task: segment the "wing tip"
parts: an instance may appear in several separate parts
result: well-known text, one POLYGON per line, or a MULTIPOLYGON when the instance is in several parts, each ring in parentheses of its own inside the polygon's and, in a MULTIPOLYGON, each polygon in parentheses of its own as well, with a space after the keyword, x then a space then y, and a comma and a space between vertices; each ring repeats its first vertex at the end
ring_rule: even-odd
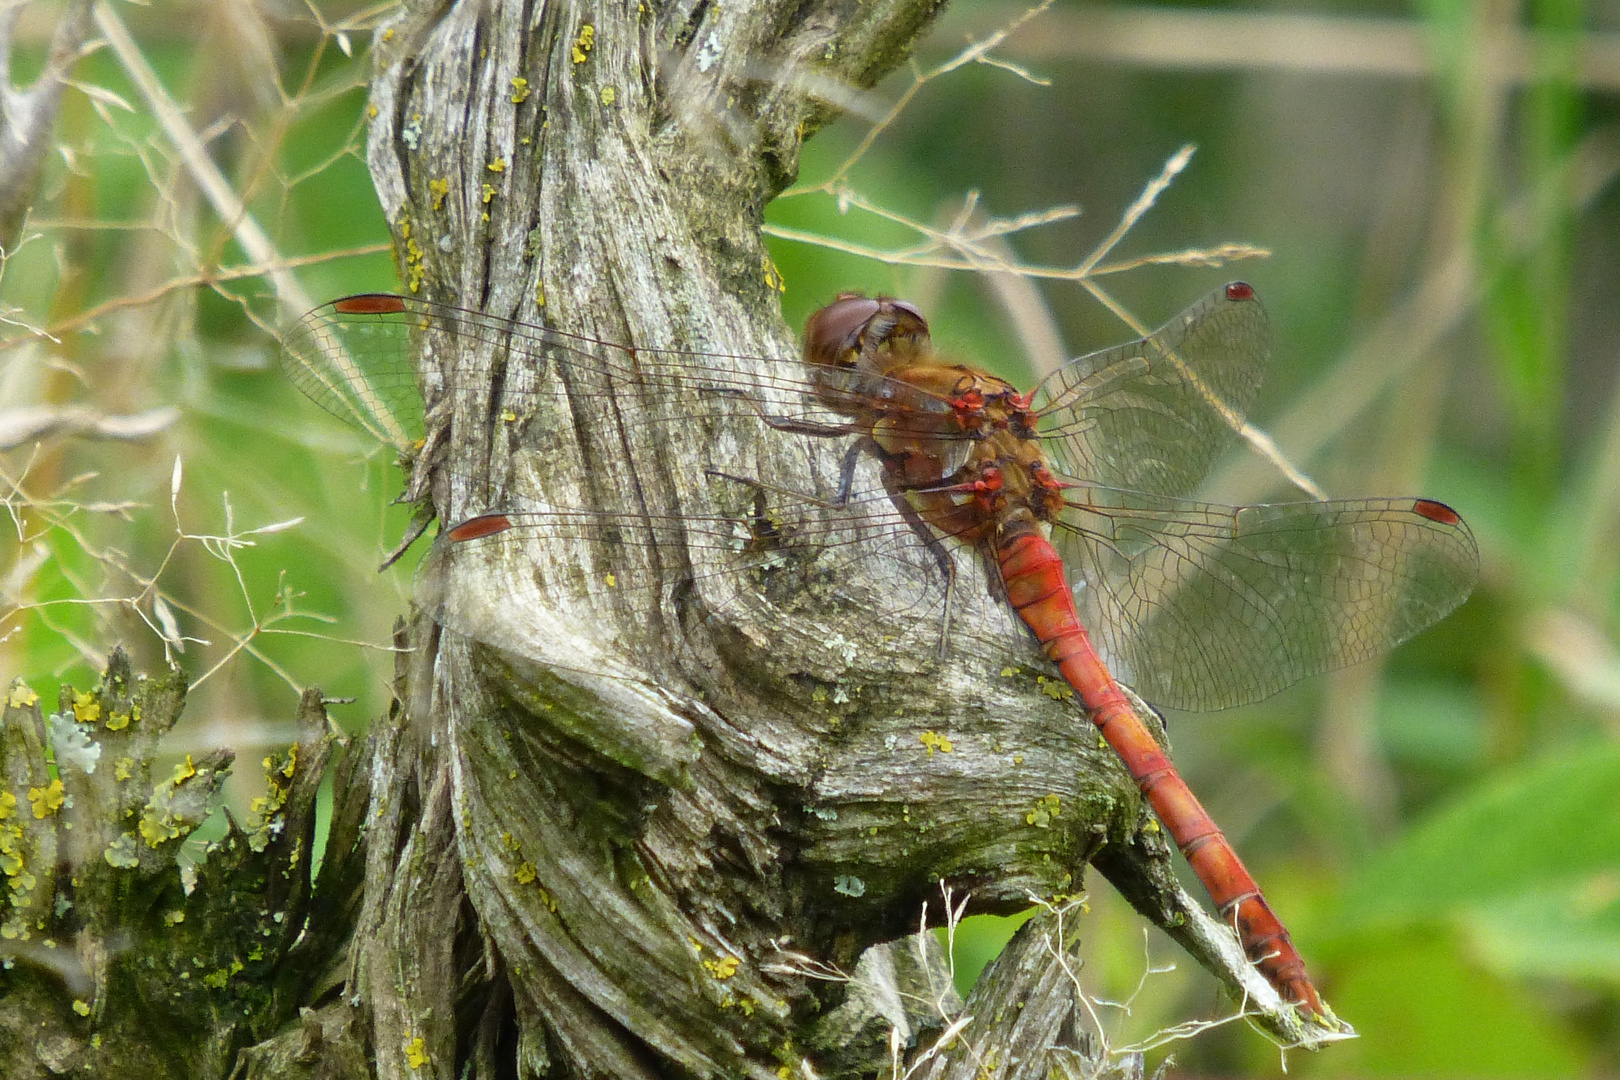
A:
POLYGON ((335 313, 364 315, 379 314, 401 314, 407 310, 404 298, 395 294, 377 293, 367 293, 344 297, 332 302, 331 307, 335 313))
POLYGON ((1443 525, 1454 526, 1462 524, 1462 518, 1460 514, 1448 505, 1436 500, 1423 498, 1413 500, 1412 511, 1422 517, 1443 525))
POLYGON ((455 525, 446 532, 446 538, 453 543, 469 541, 507 531, 513 526, 511 519, 504 513, 490 513, 467 519, 455 525))

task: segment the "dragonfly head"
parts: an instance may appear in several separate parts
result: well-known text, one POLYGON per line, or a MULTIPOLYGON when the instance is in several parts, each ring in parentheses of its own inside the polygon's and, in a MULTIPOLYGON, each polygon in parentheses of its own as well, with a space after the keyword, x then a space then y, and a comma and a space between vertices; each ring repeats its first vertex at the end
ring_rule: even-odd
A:
POLYGON ((890 297, 870 297, 854 292, 845 292, 807 319, 804 342, 804 359, 807 364, 846 367, 858 367, 881 374, 915 362, 928 346, 929 332, 926 320, 914 304, 890 297))

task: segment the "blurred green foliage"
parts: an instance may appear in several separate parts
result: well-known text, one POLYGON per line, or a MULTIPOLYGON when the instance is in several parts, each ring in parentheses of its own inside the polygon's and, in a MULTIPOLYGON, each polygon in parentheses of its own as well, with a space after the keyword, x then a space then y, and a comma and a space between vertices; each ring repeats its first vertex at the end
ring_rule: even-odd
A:
MULTIPOLYGON (((1425 49, 1432 73, 1335 69, 1329 54, 1270 59, 1260 33, 1252 56, 1190 62, 1116 49, 1087 12, 1142 18, 1144 9, 1056 7, 996 53, 1051 81, 1041 87, 1004 68, 972 64, 928 84, 848 176, 860 196, 914 222, 944 227, 977 190, 977 218, 1075 203, 1080 217, 1011 237, 1010 254, 1036 264, 1077 264, 1181 144, 1200 152, 1118 249, 1123 257, 1241 240, 1271 249, 1270 260, 1216 268, 1146 267, 1103 283, 1149 326, 1229 277, 1251 279, 1270 305, 1279 344, 1255 420, 1276 434, 1284 452, 1335 495, 1421 493, 1455 504, 1480 536, 1485 580, 1453 619, 1389 658, 1212 719, 1170 718, 1178 762, 1271 895, 1329 998, 1362 1038, 1289 1065, 1309 1076, 1603 1076, 1620 1071, 1620 678, 1615 611, 1620 565, 1620 303, 1616 99, 1581 66, 1580 42, 1601 24, 1575 0, 1536 0, 1517 13, 1467 0, 1426 0, 1414 9, 1315 7, 1316 14, 1393 16, 1425 49), (1543 33, 1523 72, 1506 72, 1479 43, 1500 30, 1543 33)), ((149 666, 163 660, 165 616, 190 639, 175 657, 200 683, 174 749, 282 742, 299 685, 357 699, 335 715, 355 729, 385 710, 391 621, 408 600, 411 570, 374 570, 406 525, 389 456, 299 397, 275 369, 273 290, 196 187, 116 55, 102 49, 76 75, 130 104, 70 91, 28 236, 4 261, 0 405, 85 403, 115 414, 174 404, 182 417, 158 436, 129 444, 53 439, 0 455, 15 530, 0 545, 0 670, 34 681, 90 680, 101 649, 121 639, 149 666), (286 531, 244 532, 300 516, 286 531)), ((359 6, 321 5, 328 29, 238 5, 172 4, 123 11, 143 51, 255 218, 314 299, 398 285, 363 163, 365 28, 340 23, 359 6)), ((876 261, 818 245, 772 240, 790 325, 842 288, 895 292, 922 303, 945 347, 1022 379, 1031 371, 1018 341, 1027 324, 986 277, 876 261)), ((1087 992, 1133 1005, 1102 1011, 1119 1046, 1192 1015, 1230 1014, 1207 979, 1097 883, 1083 945, 1087 992)), ((916 243, 917 231, 809 193, 771 206, 771 224, 889 250, 916 243)), ((1076 283, 1045 283, 1034 293, 1070 355, 1133 336, 1076 283)), ((1173 1047, 1183 1065, 1200 1073, 1275 1073, 1277 1053, 1239 1024, 1173 1047)), ((962 2, 920 51, 927 67, 1017 9, 962 2)), ((829 177, 871 125, 855 116, 816 136, 803 155, 804 183, 829 177)), ((1251 462, 1222 462, 1212 494, 1241 500, 1288 494, 1279 475, 1251 462)), ((964 985, 1016 926, 970 919, 957 938, 964 985)), ((18 51, 17 77, 37 71, 42 30, 18 51)), ((904 73, 875 93, 878 115, 905 85, 904 73)))

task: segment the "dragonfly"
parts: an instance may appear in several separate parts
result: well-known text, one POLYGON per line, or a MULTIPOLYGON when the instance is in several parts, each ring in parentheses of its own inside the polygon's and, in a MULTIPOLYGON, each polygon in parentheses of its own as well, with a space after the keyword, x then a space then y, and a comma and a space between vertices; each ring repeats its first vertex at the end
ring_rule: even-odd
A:
MULTIPOLYGON (((1121 683, 1156 705, 1204 712, 1256 701, 1309 676, 1372 658, 1433 625, 1466 599, 1478 577, 1478 546, 1458 512, 1421 496, 1222 506, 1188 497, 1237 436, 1270 354, 1270 322, 1251 285, 1233 281, 1195 303, 1144 338, 1074 359, 1025 392, 993 374, 937 353, 921 310, 904 300, 845 292, 808 319, 802 357, 785 359, 625 345, 413 297, 370 293, 338 299, 308 313, 284 335, 284 363, 295 384, 326 409, 410 453, 420 453, 425 422, 412 406, 422 393, 434 403, 426 418, 489 405, 493 369, 502 399, 532 411, 642 405, 652 422, 681 426, 721 414, 747 417, 781 433, 850 440, 836 493, 820 499, 715 469, 710 473, 751 492, 737 513, 687 516, 559 506, 523 490, 442 530, 438 544, 452 550, 543 537, 700 553, 683 569, 689 578, 760 581, 794 544, 826 556, 888 547, 948 615, 956 549, 982 553, 1005 600, 1085 706, 1258 968, 1285 1000, 1318 1017, 1331 1018, 1284 926, 1235 851, 1176 770, 1121 683), (874 460, 881 484, 856 491, 856 464, 874 460)), ((668 596, 670 567, 655 559, 610 583, 627 596, 668 596)))

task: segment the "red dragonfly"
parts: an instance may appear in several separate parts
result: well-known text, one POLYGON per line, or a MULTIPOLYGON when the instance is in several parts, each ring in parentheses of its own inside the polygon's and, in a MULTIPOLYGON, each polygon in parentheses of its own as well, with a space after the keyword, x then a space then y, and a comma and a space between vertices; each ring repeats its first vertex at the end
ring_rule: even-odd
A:
MULTIPOLYGON (((1146 338, 1070 361, 1026 394, 981 369, 951 362, 933 351, 926 321, 913 304, 846 293, 810 317, 799 362, 628 347, 413 298, 374 293, 340 299, 309 312, 286 336, 286 364, 295 382, 319 404, 403 448, 422 431, 411 406, 418 392, 413 356, 435 356, 427 394, 460 407, 490 402, 488 354, 499 353, 503 397, 540 412, 549 404, 607 408, 598 397, 635 398, 671 424, 713 409, 749 413, 773 428, 805 435, 849 437, 878 461, 882 490, 855 493, 853 451, 834 500, 795 499, 761 483, 730 478, 753 489, 750 509, 730 517, 661 517, 555 506, 531 496, 456 523, 440 539, 449 548, 539 536, 716 552, 739 575, 778 564, 784 543, 884 545, 931 552, 912 572, 949 578, 953 566, 944 544, 972 545, 997 569, 1005 597, 1080 697, 1258 967, 1286 1001, 1328 1017, 1288 934, 1231 846, 1185 784, 1116 679, 1160 706, 1206 711, 1256 701, 1305 677, 1373 657, 1430 626, 1466 599, 1479 573, 1476 543, 1458 514, 1440 501, 1408 497, 1224 507, 1185 499, 1236 434, 1269 354, 1269 322, 1250 285, 1235 281, 1193 305, 1146 338), (457 358, 474 352, 487 358, 476 377, 457 358)), ((670 582, 612 579, 608 583, 657 596, 670 582)))

